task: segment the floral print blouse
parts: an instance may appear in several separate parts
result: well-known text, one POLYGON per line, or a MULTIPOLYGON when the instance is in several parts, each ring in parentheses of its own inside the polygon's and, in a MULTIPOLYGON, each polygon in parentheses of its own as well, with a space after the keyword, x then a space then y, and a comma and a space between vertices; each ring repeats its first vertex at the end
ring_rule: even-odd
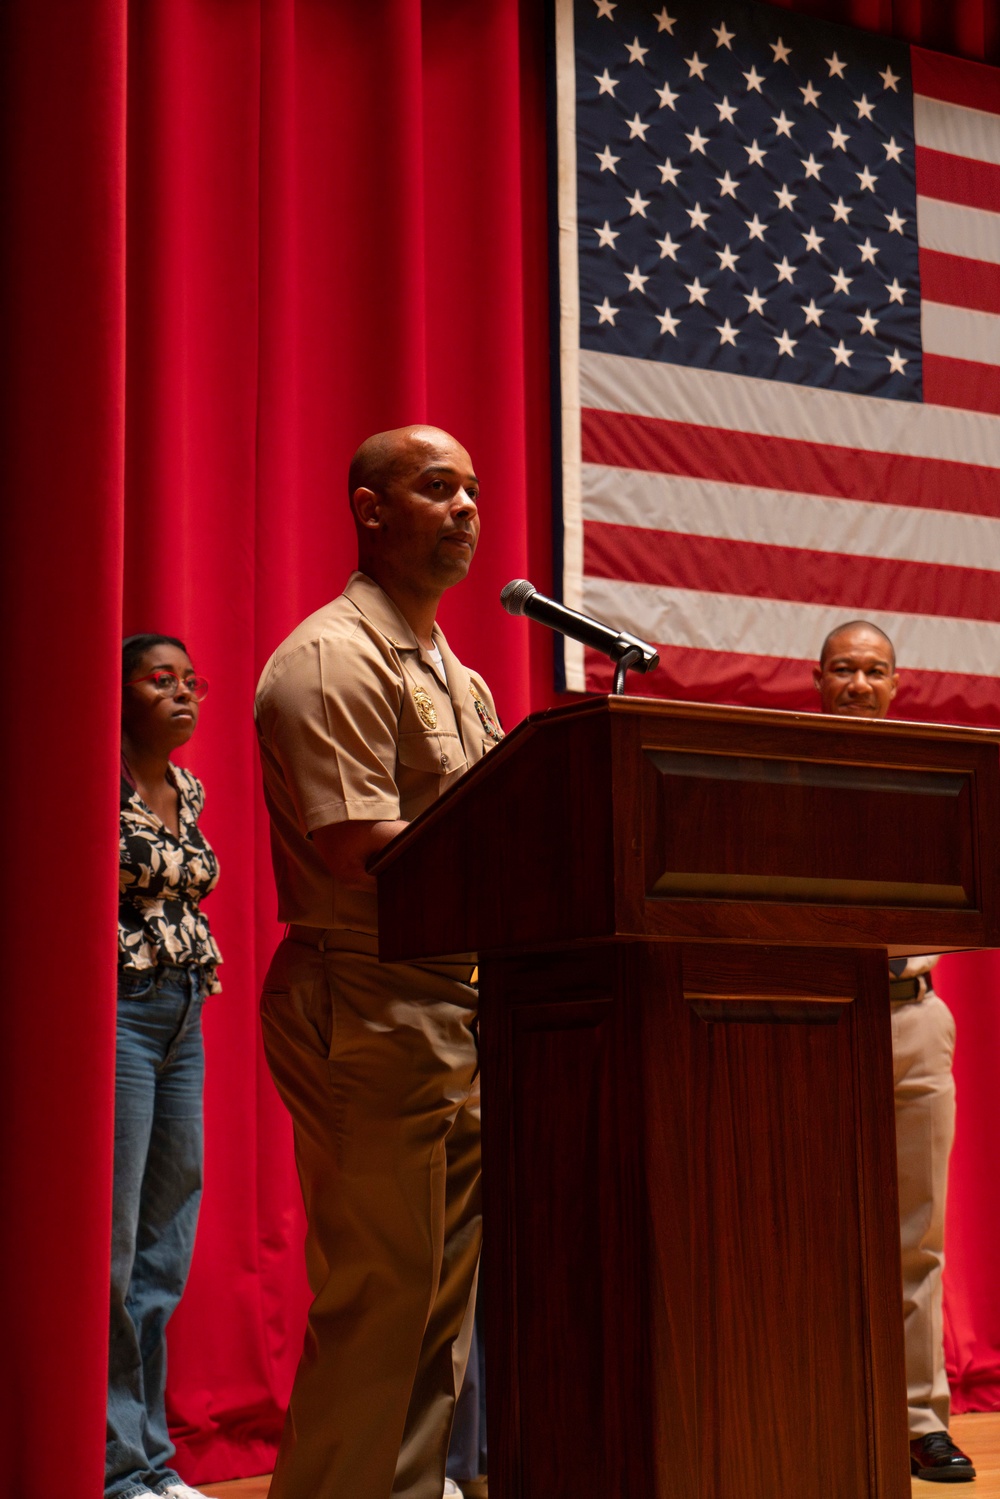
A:
POLYGON ((219 871, 216 855, 197 826, 204 803, 204 790, 198 778, 183 768, 171 765, 169 771, 178 792, 179 835, 174 835, 123 777, 121 782, 119 904, 119 969, 131 973, 150 969, 162 964, 205 967, 208 994, 222 991, 214 969, 223 960, 199 904, 217 884, 219 871))

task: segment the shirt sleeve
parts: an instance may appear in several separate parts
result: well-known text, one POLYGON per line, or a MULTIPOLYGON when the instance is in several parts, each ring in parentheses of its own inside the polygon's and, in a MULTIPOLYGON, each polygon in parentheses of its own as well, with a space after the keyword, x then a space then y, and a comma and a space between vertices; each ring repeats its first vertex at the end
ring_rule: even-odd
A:
POLYGON ((327 824, 356 820, 393 820, 399 817, 400 802, 396 779, 398 725, 403 689, 402 674, 361 627, 351 632, 325 634, 300 646, 290 657, 277 664, 267 690, 262 722, 263 739, 287 788, 301 832, 306 835, 327 824))

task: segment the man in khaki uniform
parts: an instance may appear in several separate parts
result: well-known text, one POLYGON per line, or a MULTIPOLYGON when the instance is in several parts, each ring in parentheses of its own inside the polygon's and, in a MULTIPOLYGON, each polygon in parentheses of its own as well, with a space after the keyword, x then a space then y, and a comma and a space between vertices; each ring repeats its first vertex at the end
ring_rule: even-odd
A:
MULTIPOLYGON (((952 1482, 975 1478, 974 1466, 948 1436, 950 1401, 943 1346, 943 1301, 944 1225, 948 1165, 955 1125, 955 1086, 952 1070, 956 1026, 947 1005, 934 993, 930 973, 937 960, 936 954, 892 961, 890 986, 909 1432, 912 1473, 925 1480, 952 1482)), ((893 644, 879 628, 862 620, 838 626, 825 640, 814 676, 824 712, 881 719, 887 716, 898 682, 893 644)))
MULTIPOLYGON (((263 984, 262 1023, 268 1064, 293 1119, 297 1162, 307 1213, 307 1266, 314 1297, 271 1491, 273 1499, 443 1499, 448 1440, 472 1328, 472 1299, 480 1246, 479 1074, 473 1030, 476 998, 468 965, 378 964, 376 890, 366 863, 502 737, 485 682, 460 664, 434 621, 440 596, 467 575, 479 535, 478 486, 468 454, 451 436, 431 427, 411 427, 375 436, 361 446, 351 466, 349 486, 360 564, 342 595, 307 619, 279 646, 260 676, 255 708, 281 920, 290 923, 263 984)), ((436 872, 430 868, 413 901, 435 902, 436 872)))

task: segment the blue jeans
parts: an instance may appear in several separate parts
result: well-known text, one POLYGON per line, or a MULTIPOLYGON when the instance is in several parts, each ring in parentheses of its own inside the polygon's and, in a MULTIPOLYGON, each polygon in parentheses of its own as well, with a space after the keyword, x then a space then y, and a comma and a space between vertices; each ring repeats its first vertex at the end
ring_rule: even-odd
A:
POLYGON ((202 1186, 203 1131, 202 1096, 204 1065, 201 1025, 204 983, 200 968, 161 967, 154 973, 118 976, 116 1083, 109 1368, 105 1494, 110 1499, 123 1499, 181 1481, 168 1463, 175 1450, 169 1438, 165 1411, 166 1325, 183 1292, 191 1261, 202 1186))

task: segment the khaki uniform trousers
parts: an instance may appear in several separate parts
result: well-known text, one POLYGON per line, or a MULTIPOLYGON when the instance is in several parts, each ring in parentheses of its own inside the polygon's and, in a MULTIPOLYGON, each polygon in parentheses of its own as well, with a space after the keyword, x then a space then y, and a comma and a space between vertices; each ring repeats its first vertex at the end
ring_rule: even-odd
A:
POLYGON ((943 1346, 942 1274, 944 1259, 944 1223, 948 1165, 955 1125, 955 1087, 952 1069, 956 1028, 949 1008, 931 991, 921 1000, 892 1003, 892 1032, 909 1434, 911 1439, 949 1427, 950 1401, 943 1346))
POLYGON ((262 990, 264 1048, 275 1083, 293 1118, 296 1159, 307 1214, 307 1266, 313 1301, 270 1492, 277 1499, 441 1499, 454 1408, 468 1356, 481 1237, 479 1083, 473 1023, 476 990, 434 968, 378 964, 373 940, 360 934, 316 930, 311 942, 294 940, 297 928, 278 947, 262 990), (319 940, 337 941, 337 950, 321 950, 319 940), (345 941, 369 950, 344 950, 345 941))

